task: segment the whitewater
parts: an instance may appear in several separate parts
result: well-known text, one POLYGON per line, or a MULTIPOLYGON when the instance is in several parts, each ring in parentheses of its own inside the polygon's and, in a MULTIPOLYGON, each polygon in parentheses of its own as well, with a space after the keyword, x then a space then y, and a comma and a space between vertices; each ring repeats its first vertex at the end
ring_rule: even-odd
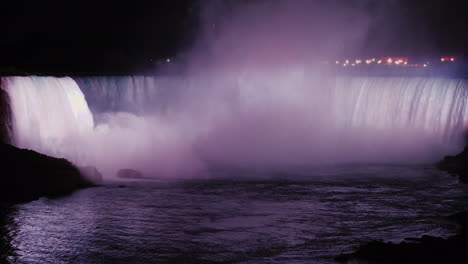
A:
POLYGON ((119 168, 133 168, 158 177, 179 177, 196 175, 213 165, 272 168, 282 166, 363 163, 407 164, 434 162, 442 156, 459 151, 467 120, 467 81, 463 79, 435 77, 385 77, 333 76, 319 77, 301 69, 276 69, 263 72, 227 72, 209 76, 202 74, 186 77, 168 76, 38 77, 1 77, 2 87, 9 95, 13 119, 13 144, 19 147, 32 149, 53 156, 66 158, 81 166, 94 166, 111 178, 119 168))

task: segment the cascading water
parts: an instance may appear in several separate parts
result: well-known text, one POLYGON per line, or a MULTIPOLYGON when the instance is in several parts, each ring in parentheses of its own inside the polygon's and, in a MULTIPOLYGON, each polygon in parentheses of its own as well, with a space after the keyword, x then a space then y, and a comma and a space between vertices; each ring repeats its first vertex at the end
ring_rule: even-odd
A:
POLYGON ((13 119, 14 141, 17 146, 23 148, 30 148, 54 156, 76 157, 76 153, 80 147, 77 143, 76 139, 93 130, 94 125, 93 116, 89 109, 83 94, 72 78, 34 77, 7 77, 1 79, 11 99, 11 110, 13 114, 13 119))
POLYGON ((355 133, 356 149, 363 147, 367 148, 372 147, 374 153, 378 156, 381 151, 394 156, 387 161, 395 161, 402 162, 406 159, 425 161, 438 159, 445 154, 458 151, 461 146, 461 135, 466 132, 467 116, 468 81, 462 79, 410 77, 355 77, 351 78, 338 78, 334 90, 332 116, 339 131, 347 133, 355 133), (363 141, 367 141, 367 145, 363 141))
POLYGON ((2 80, 11 100, 14 126, 15 144, 20 147, 35 149, 50 155, 69 158, 80 165, 94 165, 109 176, 121 168, 133 168, 141 170, 150 175, 184 175, 202 169, 206 161, 231 165, 277 166, 303 164, 328 164, 358 162, 412 163, 433 161, 441 156, 458 150, 460 136, 467 121, 468 82, 462 79, 407 77, 319 77, 300 70, 295 71, 284 69, 275 71, 190 76, 184 79, 155 77, 107 77, 69 78, 35 77, 7 77, 2 80))
MULTIPOLYGON (((152 117, 122 112, 108 112, 102 113, 96 110, 96 116, 104 121, 94 126, 93 116, 82 92, 74 80, 70 78, 36 77, 8 77, 3 79, 7 91, 12 100, 11 106, 14 122, 15 144, 19 147, 33 149, 49 155, 67 158, 80 165, 93 165, 112 175, 118 168, 115 164, 125 167, 147 167, 151 164, 155 165, 160 169, 166 166, 177 167, 173 162, 180 157, 185 157, 184 146, 167 148, 174 145, 173 138, 174 133, 165 131, 165 126, 162 121, 152 117), (164 157, 160 152, 164 150, 164 157)), ((131 100, 138 92, 131 88, 144 90, 144 86, 113 86, 122 91, 127 91, 121 102, 117 101, 116 111, 129 111, 123 104, 137 108, 139 102, 131 100)), ((93 90, 88 94, 99 98, 100 94, 93 90)), ((104 102, 114 99, 110 96, 104 98, 104 102)), ((182 140, 178 140, 178 144, 182 144, 182 140)), ((126 78, 132 81, 133 78, 126 78)))
MULTIPOLYGON (((237 89, 236 104, 226 117, 218 118, 204 139, 202 148, 210 159, 223 159, 227 162, 274 164, 327 164, 356 162, 399 163, 416 163, 433 162, 445 154, 458 151, 460 146, 460 136, 464 131, 467 120, 467 81, 459 79, 408 77, 337 77, 333 78, 312 76, 306 71, 287 70, 261 73, 252 71, 240 75, 232 86, 237 89)), ((223 80, 216 83, 215 87, 223 87, 223 80)))
POLYGON ((370 77, 362 78, 338 78, 335 93, 335 117, 339 123, 352 127, 371 127, 384 130, 395 128, 411 128, 420 129, 426 133, 433 134, 446 139, 450 138, 464 128, 467 112, 466 101, 468 93, 468 82, 462 79, 436 78, 370 77))
POLYGON ((179 87, 183 86, 182 81, 176 78, 171 78, 143 76, 117 76, 113 77, 87 77, 75 78, 75 80, 85 95, 93 113, 116 112, 129 112, 142 115, 141 114, 164 110, 170 98, 179 87))

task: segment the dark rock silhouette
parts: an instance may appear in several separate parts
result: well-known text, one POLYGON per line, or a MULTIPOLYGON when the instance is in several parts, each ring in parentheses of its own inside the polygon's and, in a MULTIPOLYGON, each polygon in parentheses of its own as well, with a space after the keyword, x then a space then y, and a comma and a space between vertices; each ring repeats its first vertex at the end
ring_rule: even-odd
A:
POLYGON ((0 81, 0 143, 9 143, 10 139, 11 124, 11 114, 9 104, 9 98, 7 92, 2 89, 1 78, 0 81))
POLYGON ((120 178, 140 179, 143 179, 144 177, 144 175, 140 172, 136 170, 132 169, 122 169, 117 172, 117 177, 120 178))
POLYGON ((0 158, 1 162, 0 169, 0 203, 12 203, 25 202, 37 199, 43 196, 52 197, 64 195, 80 188, 95 186, 92 182, 85 178, 75 166, 67 160, 50 157, 30 150, 20 149, 7 144, 0 144, 0 158))
POLYGON ((450 218, 458 222, 462 228, 460 234, 445 239, 431 236, 424 236, 418 239, 408 238, 403 242, 398 244, 376 241, 360 246, 355 253, 340 255, 335 259, 340 262, 351 262, 355 263, 361 261, 365 263, 447 263, 457 264, 468 263, 468 211, 451 216, 450 218))
POLYGON ((462 182, 468 183, 468 147, 467 145, 462 152, 455 156, 446 156, 442 161, 437 164, 437 167, 442 170, 446 171, 451 174, 459 177, 462 182))

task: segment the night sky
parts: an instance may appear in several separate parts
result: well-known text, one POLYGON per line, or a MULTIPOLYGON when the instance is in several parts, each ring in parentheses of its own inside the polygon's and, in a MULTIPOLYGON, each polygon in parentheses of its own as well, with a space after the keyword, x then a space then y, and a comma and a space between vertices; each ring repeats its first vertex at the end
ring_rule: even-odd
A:
MULTIPOLYGON (((0 19, 0 69, 29 72, 90 73, 134 72, 150 67, 160 60, 177 55, 189 49, 200 29, 198 14, 200 3, 209 3, 209 1, 171 0, 157 1, 115 1, 110 3, 106 1, 63 1, 59 2, 41 1, 31 1, 24 3, 13 1, 2 3, 0 19)), ((374 16, 363 49, 371 53, 392 53, 388 55, 462 55, 466 54, 465 39, 466 17, 462 1, 406 1, 400 0, 378 1, 374 0, 364 1, 354 0, 347 3, 366 10, 374 16)))
POLYGON ((136 70, 140 67, 144 67, 152 60, 173 56, 188 43, 191 35, 192 24, 196 23, 191 14, 192 10, 189 1, 170 1, 163 1, 140 2, 134 1, 115 1, 111 4, 100 1, 87 2, 81 1, 63 1, 59 3, 55 3, 40 1, 31 1, 26 4, 20 4, 10 0, 8 4, 2 3, 2 13, 0 20, 1 41, 0 46, 0 66, 5 67, 14 67, 21 70, 60 71, 106 72, 136 70))

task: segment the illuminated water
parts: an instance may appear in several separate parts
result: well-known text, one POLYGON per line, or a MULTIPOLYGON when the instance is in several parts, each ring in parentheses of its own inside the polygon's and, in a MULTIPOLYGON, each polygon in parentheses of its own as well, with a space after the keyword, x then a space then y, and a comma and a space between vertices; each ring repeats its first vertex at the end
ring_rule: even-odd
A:
POLYGON ((135 168, 145 173, 171 178, 190 177, 202 174, 212 163, 232 166, 268 168, 282 166, 362 163, 389 164, 415 164, 435 162, 444 155, 457 153, 461 146, 461 136, 467 127, 468 115, 468 84, 465 79, 429 77, 334 77, 317 73, 303 67, 277 67, 250 71, 224 71, 195 74, 182 77, 147 77, 141 76, 70 78, 40 77, 3 77, 4 86, 10 97, 13 116, 14 145, 29 148, 54 156, 67 158, 80 165, 96 167, 111 179, 119 168, 135 168))
POLYGON ((301 69, 287 68, 267 71, 223 73, 206 76, 202 74, 183 79, 152 77, 93 77, 87 78, 15 77, 2 78, 2 87, 9 93, 13 115, 14 142, 17 146, 31 148, 53 156, 66 157, 78 164, 96 166, 111 183, 101 187, 79 191, 69 196, 54 200, 44 199, 3 209, 0 219, 0 262, 25 263, 333 263, 333 257, 361 243, 376 239, 399 241, 406 237, 418 237, 424 234, 447 236, 455 233, 456 227, 442 217, 467 209, 467 193, 456 179, 427 166, 414 164, 429 164, 448 153, 455 153, 461 146, 460 139, 468 117, 466 80, 461 79, 401 77, 321 77, 301 69), (121 183, 113 182, 116 171, 123 168, 137 169, 160 180, 121 183), (371 166, 366 164, 413 164, 405 166, 377 165, 371 166))
POLYGON ((468 208, 468 194, 456 179, 429 167, 361 166, 354 167, 330 168, 312 172, 266 174, 232 172, 231 179, 205 180, 126 182, 78 191, 69 196, 53 200, 42 199, 3 210, 0 220, 0 262, 21 263, 246 263, 333 263, 333 257, 343 252, 350 252, 355 245, 374 239, 382 239, 396 242, 406 237, 418 237, 424 234, 447 236, 456 232, 456 227, 442 217, 468 208), (245 177, 236 180, 232 176, 245 177))
POLYGON ((14 141, 15 145, 21 148, 29 148, 44 153, 55 156, 62 156, 64 152, 71 151, 76 147, 73 141, 78 137, 93 130, 94 124, 93 116, 89 109, 84 96, 82 92, 74 80, 70 78, 48 78, 32 76, 30 77, 8 77, 2 78, 2 84, 6 89, 11 100, 10 108, 13 115, 13 123, 14 141))

